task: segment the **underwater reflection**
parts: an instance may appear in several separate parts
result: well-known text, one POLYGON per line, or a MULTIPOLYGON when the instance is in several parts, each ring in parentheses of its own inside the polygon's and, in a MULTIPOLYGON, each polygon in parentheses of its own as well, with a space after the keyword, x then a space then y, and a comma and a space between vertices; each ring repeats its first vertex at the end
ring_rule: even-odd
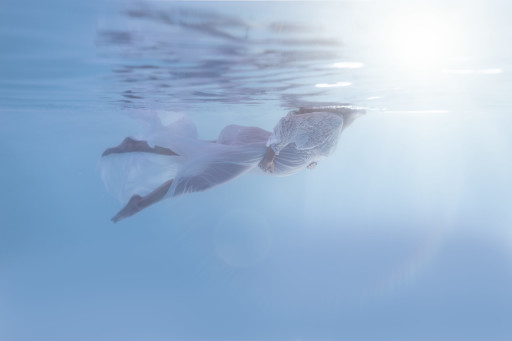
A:
MULTIPOLYGON (((122 63, 114 67, 112 76, 119 89, 110 94, 111 100, 120 102, 129 107, 142 107, 159 103, 169 104, 214 102, 251 104, 277 100, 287 107, 297 107, 288 103, 289 96, 319 96, 328 94, 327 89, 315 90, 319 79, 338 86, 349 86, 351 82, 346 82, 347 72, 364 67, 363 63, 344 60, 344 46, 339 38, 321 34, 316 26, 283 21, 257 22, 211 11, 192 8, 141 5, 121 11, 121 21, 128 24, 100 28, 97 43, 103 55, 112 58, 120 58, 122 63)), ((338 105, 346 103, 318 101, 316 105, 338 105)))

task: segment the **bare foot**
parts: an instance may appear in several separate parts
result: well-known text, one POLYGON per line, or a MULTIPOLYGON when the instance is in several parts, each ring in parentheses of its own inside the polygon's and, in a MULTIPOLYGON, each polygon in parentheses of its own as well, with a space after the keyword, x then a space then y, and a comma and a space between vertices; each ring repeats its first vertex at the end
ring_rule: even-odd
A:
POLYGON ((142 197, 138 195, 133 195, 130 199, 129 201, 124 208, 119 211, 111 220, 115 223, 134 214, 138 212, 142 209, 144 208, 140 203, 142 199, 142 197))
POLYGON ((109 148, 103 152, 102 156, 105 156, 116 153, 139 152, 146 152, 158 154, 162 155, 175 156, 179 155, 170 149, 158 146, 150 147, 146 141, 142 141, 136 140, 130 137, 128 137, 123 140, 121 144, 115 147, 109 148))
POLYGON ((123 219, 133 215, 138 212, 151 205, 161 200, 165 196, 174 181, 172 179, 167 181, 145 196, 143 198, 139 195, 133 195, 128 202, 125 207, 114 216, 111 220, 115 223, 123 219))

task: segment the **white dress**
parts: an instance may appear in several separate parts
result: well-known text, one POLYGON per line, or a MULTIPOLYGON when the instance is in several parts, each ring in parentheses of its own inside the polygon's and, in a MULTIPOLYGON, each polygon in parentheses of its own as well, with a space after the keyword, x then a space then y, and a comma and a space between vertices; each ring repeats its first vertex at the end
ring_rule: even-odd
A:
POLYGON ((274 129, 273 133, 267 141, 267 146, 273 149, 276 156, 274 162, 274 175, 289 175, 297 172, 331 154, 334 150, 343 127, 344 117, 343 115, 328 112, 314 112, 302 114, 290 113, 281 119, 274 129))
POLYGON ((291 113, 281 119, 272 133, 260 128, 231 125, 224 128, 216 141, 198 140, 196 126, 186 118, 182 118, 166 126, 162 125, 159 119, 152 118, 151 129, 142 138, 151 146, 158 146, 171 149, 179 156, 162 155, 144 152, 133 152, 107 155, 101 158, 99 168, 104 182, 109 192, 125 203, 134 194, 144 196, 168 180, 174 179, 165 197, 171 197, 186 193, 205 190, 226 182, 252 170, 259 170, 258 164, 266 153, 267 147, 272 148, 276 154, 273 175, 289 175, 297 172, 327 156, 334 150, 343 126, 344 115, 327 112, 313 112, 304 114, 291 113))

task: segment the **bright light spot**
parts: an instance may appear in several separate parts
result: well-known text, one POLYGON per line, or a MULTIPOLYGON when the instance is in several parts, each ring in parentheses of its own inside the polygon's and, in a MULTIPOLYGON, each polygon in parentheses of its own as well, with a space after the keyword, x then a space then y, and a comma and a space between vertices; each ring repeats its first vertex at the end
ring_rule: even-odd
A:
POLYGON ((339 62, 332 65, 332 67, 338 68, 342 68, 353 69, 360 68, 364 66, 364 64, 360 62, 339 62))
POLYGON ((319 88, 339 87, 345 86, 349 86, 352 84, 349 82, 339 82, 335 83, 330 83, 332 84, 322 83, 316 84, 315 86, 319 88))
POLYGON ((368 97, 367 100, 373 100, 380 99, 383 97, 379 96, 370 96, 372 97, 368 97))
POLYGON ((385 46, 386 50, 390 57, 402 67, 406 67, 415 71, 430 72, 433 70, 441 70, 443 66, 450 62, 459 52, 458 50, 460 42, 457 21, 453 18, 448 17, 442 13, 430 12, 426 10, 417 9, 412 12, 397 12, 396 15, 389 19, 386 29, 383 30, 385 46))
POLYGON ((482 74, 499 74, 503 73, 503 70, 498 68, 494 68, 496 69, 488 69, 476 70, 477 73, 482 74))
POLYGON ((450 112, 451 111, 445 110, 384 110, 385 113, 400 114, 446 114, 450 112))
POLYGON ((499 74, 503 73, 503 70, 498 68, 494 68, 490 69, 447 69, 443 70, 444 73, 455 74, 485 74, 489 75, 494 74, 499 74))
POLYGON ((475 70, 469 69, 450 69, 446 70, 443 70, 444 73, 457 74, 474 74, 475 72, 475 70))

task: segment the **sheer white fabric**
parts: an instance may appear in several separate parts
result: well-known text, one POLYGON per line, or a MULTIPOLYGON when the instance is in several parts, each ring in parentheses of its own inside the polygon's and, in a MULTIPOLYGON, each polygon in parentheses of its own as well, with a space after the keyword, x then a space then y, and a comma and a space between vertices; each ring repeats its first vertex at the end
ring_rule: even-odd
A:
POLYGON ((224 183, 252 170, 259 170, 258 164, 265 155, 268 145, 276 152, 273 175, 289 175, 297 172, 331 153, 335 146, 343 125, 343 115, 326 112, 315 112, 304 114, 290 114, 280 120, 272 133, 260 128, 231 125, 224 128, 215 142, 198 139, 195 125, 186 118, 182 118, 164 127, 158 118, 152 118, 150 124, 151 129, 139 139, 147 141, 150 146, 158 146, 170 149, 180 155, 176 156, 162 155, 144 152, 132 152, 106 155, 100 159, 100 168, 102 178, 109 192, 125 203, 134 194, 144 196, 165 182, 174 179, 165 197, 171 197, 190 192, 202 191, 224 183))
POLYGON ((277 175, 289 175, 297 172, 314 162, 319 161, 333 152, 342 129, 344 120, 342 115, 328 112, 314 112, 302 114, 298 114, 291 112, 280 120, 267 142, 267 146, 271 147, 276 154, 275 163, 275 171, 277 175))
POLYGON ((193 123, 186 118, 182 118, 167 126, 163 126, 158 119, 151 123, 151 129, 140 138, 146 140, 150 146, 158 146, 170 149, 180 155, 176 156, 162 155, 144 152, 135 152, 112 154, 102 157, 99 166, 102 178, 109 192, 125 203, 134 194, 144 196, 168 180, 173 179, 173 182, 165 197, 171 197, 190 192, 202 191, 221 184, 247 172, 256 167, 265 153, 266 148, 265 143, 271 133, 259 128, 232 125, 223 129, 217 141, 198 140, 196 129, 193 123))

